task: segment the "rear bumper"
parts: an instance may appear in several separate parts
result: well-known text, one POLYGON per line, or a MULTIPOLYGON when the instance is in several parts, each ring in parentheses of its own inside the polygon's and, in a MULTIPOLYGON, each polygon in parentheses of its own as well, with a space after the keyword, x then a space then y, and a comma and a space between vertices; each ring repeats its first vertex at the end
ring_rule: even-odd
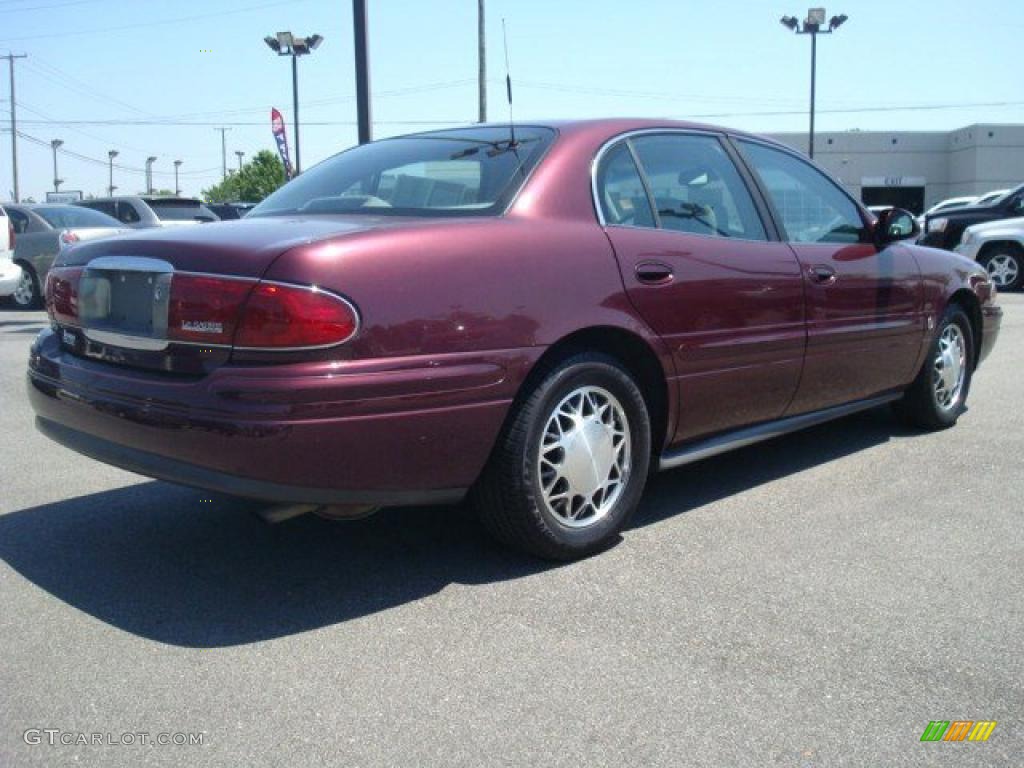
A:
POLYGON ((279 502, 388 505, 448 502, 460 498, 477 477, 487 459, 521 378, 542 350, 529 349, 370 361, 315 363, 244 368, 225 365, 203 378, 176 378, 121 368, 76 357, 62 348, 53 332, 44 331, 34 345, 29 364, 28 391, 40 431, 60 443, 95 459, 148 476, 210 490, 279 502))

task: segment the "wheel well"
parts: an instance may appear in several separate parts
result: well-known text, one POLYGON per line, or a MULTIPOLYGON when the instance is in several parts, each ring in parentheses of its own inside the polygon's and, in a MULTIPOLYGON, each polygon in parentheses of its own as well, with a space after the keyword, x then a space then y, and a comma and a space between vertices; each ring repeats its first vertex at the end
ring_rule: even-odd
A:
POLYGON ((974 339, 974 365, 977 366, 980 352, 983 323, 980 303, 975 294, 968 289, 962 288, 952 294, 948 304, 960 306, 967 314, 971 324, 971 328, 974 339))
POLYGON ((1020 243, 1014 240, 996 240, 985 243, 979 251, 979 257, 986 255, 990 252, 999 248, 1005 247, 1017 253, 1021 253, 1024 249, 1020 243))
POLYGON ((651 423, 651 446, 655 455, 660 454, 666 438, 669 407, 667 382, 663 368, 657 356, 648 343, 636 334, 614 327, 594 327, 575 332, 561 339, 549 347, 534 366, 520 390, 521 396, 530 393, 535 380, 559 361, 581 351, 594 351, 606 354, 620 362, 635 378, 647 405, 651 423))

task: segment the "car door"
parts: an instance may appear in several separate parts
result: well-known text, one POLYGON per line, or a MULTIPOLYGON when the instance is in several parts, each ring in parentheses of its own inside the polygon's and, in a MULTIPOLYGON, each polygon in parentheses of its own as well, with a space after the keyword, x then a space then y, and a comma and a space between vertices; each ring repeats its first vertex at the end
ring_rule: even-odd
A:
POLYGON ((802 265, 807 298, 807 353, 799 390, 787 414, 797 414, 861 399, 906 385, 913 377, 926 330, 919 269, 911 250, 899 241, 879 251, 870 239, 868 226, 859 206, 830 178, 795 153, 755 141, 741 140, 736 142, 762 186, 780 229, 802 265))
POLYGON ((9 208, 8 212, 16 235, 15 259, 30 265, 41 285, 52 261, 59 248, 59 233, 47 224, 43 219, 26 208, 9 208))
POLYGON ((607 149, 599 159, 594 183, 601 219, 618 259, 627 293, 642 318, 664 339, 673 352, 677 376, 675 384, 681 414, 673 442, 781 416, 797 389, 805 343, 803 284, 798 261, 786 244, 773 240, 766 212, 758 205, 722 137, 711 133, 671 131, 630 135, 607 149))

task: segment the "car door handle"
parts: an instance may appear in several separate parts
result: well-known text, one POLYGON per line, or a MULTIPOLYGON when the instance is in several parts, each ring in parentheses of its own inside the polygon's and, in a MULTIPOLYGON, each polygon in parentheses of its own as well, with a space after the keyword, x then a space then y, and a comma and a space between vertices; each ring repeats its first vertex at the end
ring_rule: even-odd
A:
POLYGON ((673 278, 674 274, 672 268, 664 263, 647 261, 639 263, 634 270, 638 281, 647 284, 655 285, 669 283, 673 278))
POLYGON ((812 281, 816 283, 826 285, 834 283, 837 278, 835 269, 827 265, 813 265, 807 270, 812 281))

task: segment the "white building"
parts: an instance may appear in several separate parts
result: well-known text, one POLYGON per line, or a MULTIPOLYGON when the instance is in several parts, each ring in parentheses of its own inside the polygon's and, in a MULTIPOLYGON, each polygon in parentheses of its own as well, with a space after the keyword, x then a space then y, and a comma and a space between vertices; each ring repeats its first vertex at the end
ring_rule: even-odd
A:
MULTIPOLYGON (((1014 187, 1024 182, 1024 125, 976 124, 952 131, 919 132, 877 131, 815 132, 815 161, 838 178, 849 191, 868 205, 896 205, 917 213, 943 199, 965 195, 980 195, 991 190, 1014 187)), ((777 133, 770 136, 803 152, 807 151, 807 133, 777 133)))

